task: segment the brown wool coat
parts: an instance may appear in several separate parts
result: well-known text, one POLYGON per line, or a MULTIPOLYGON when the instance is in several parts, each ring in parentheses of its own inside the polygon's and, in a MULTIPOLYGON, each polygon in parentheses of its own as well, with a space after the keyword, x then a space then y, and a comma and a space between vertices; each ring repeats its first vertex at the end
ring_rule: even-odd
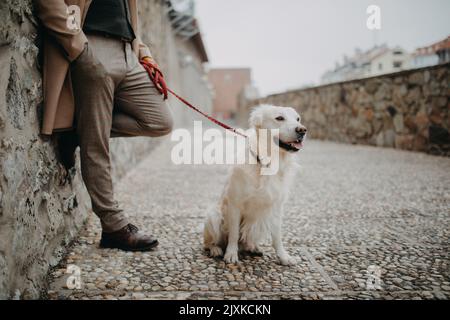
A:
MULTIPOLYGON (((46 29, 46 33, 44 37, 43 88, 44 104, 41 134, 50 135, 56 131, 70 130, 73 126, 75 108, 74 103, 69 65, 83 50, 85 45, 88 41, 85 35, 81 29, 90 4, 92 0, 34 0, 38 17, 46 29), (79 28, 69 28, 68 20, 71 13, 71 4, 80 7, 80 19, 75 22, 79 28)), ((137 0, 128 0, 132 26, 136 35, 138 35, 138 17, 137 0)), ((133 42, 133 49, 138 58, 151 55, 149 48, 137 37, 133 42)))

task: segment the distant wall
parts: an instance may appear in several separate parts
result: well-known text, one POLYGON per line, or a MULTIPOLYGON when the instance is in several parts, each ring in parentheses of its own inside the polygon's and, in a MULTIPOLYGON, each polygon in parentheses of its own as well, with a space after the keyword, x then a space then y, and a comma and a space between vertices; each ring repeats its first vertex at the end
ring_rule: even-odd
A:
POLYGON ((426 152, 450 156, 449 85, 450 81, 449 64, 438 66, 406 71, 370 78, 339 83, 283 93, 273 95, 247 103, 240 111, 240 125, 245 127, 250 109, 257 104, 264 103, 293 107, 300 111, 303 118, 303 122, 308 128, 310 137, 346 143, 355 143, 426 152))

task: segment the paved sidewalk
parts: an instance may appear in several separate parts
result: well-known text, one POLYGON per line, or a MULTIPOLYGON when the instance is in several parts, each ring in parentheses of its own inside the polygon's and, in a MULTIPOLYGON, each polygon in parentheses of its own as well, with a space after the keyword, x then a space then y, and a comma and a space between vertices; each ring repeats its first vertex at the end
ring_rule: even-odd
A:
POLYGON ((98 245, 100 229, 98 220, 92 215, 86 228, 61 264, 50 275, 48 298, 71 299, 265 299, 317 299, 356 298, 361 299, 450 298, 450 159, 423 154, 361 146, 344 145, 317 141, 307 141, 305 150, 301 151, 300 160, 302 167, 286 207, 284 229, 284 241, 289 252, 299 258, 299 264, 293 267, 279 266, 271 248, 264 257, 246 257, 237 265, 226 265, 221 261, 206 257, 202 249, 202 226, 208 207, 218 199, 224 184, 227 170, 227 166, 176 166, 170 163, 170 142, 163 143, 137 168, 120 181, 116 188, 119 200, 137 226, 158 236, 160 245, 156 251, 145 253, 127 253, 116 250, 99 250, 98 245), (66 289, 66 264, 74 264, 81 269, 82 288, 78 290, 66 289))

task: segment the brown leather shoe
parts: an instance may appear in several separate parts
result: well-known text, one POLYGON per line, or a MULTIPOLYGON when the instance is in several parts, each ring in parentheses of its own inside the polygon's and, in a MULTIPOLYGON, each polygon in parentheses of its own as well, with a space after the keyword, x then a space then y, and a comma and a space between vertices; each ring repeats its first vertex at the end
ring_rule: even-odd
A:
POLYGON ((126 251, 146 251, 150 250, 154 248, 158 245, 158 240, 150 236, 145 235, 139 232, 138 228, 132 224, 128 224, 123 228, 119 230, 112 233, 107 233, 103 232, 102 237, 100 241, 100 248, 115 248, 120 249, 126 251))

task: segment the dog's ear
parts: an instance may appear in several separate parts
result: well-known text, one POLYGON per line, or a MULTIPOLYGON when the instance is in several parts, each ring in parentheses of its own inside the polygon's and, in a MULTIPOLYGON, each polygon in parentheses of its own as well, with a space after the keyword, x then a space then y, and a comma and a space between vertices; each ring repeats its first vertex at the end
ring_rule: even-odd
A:
POLYGON ((263 122, 263 114, 262 109, 261 107, 257 107, 252 110, 252 111, 249 118, 249 126, 255 128, 259 128, 262 126, 263 122))

